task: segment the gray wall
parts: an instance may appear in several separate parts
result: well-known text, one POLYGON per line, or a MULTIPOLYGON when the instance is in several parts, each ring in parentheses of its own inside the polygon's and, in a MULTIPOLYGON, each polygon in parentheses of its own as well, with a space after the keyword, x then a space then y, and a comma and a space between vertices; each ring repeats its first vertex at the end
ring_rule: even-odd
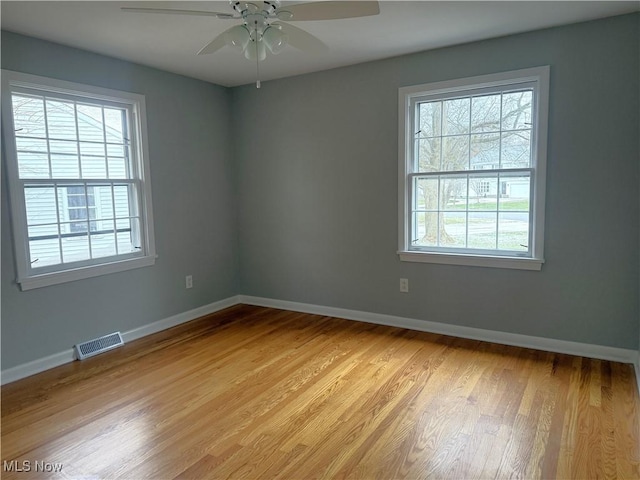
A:
POLYGON ((2 32, 2 68, 142 94, 146 96, 149 145, 156 242, 158 258, 155 266, 22 292, 15 282, 16 275, 12 249, 3 159, 2 208, 2 273, 1 277, 2 315, 2 369, 7 368, 69 349, 75 343, 117 330, 126 331, 237 294, 239 289, 237 238, 229 121, 231 95, 229 89, 176 75, 10 33, 2 32), (193 274, 194 288, 186 291, 184 284, 186 274, 193 274))
POLYGON ((640 204, 639 149, 639 15, 632 15, 448 48, 271 82, 230 89, 10 33, 2 33, 2 68, 145 94, 147 102, 156 239, 159 257, 156 266, 24 292, 16 286, 5 182, 2 186, 1 296, 3 369, 69 349, 74 343, 116 330, 124 331, 240 293, 623 348, 638 348, 640 204), (397 92, 402 86, 548 64, 552 66, 545 265, 541 272, 405 263, 397 259, 397 92), (409 278, 411 292, 405 295, 398 292, 398 278, 409 278), (194 274, 194 290, 184 290, 184 275, 194 274))
POLYGON ((239 167, 239 207, 241 290, 244 294, 388 314, 501 331, 624 348, 638 349, 639 285, 639 162, 639 38, 638 15, 630 15, 448 48, 266 83, 258 90, 249 85, 233 90, 233 120, 236 130, 248 133, 235 139, 235 159, 239 167), (546 264, 537 272, 399 262, 397 254, 398 87, 548 64, 551 68, 546 224, 546 264), (410 279, 410 294, 399 293, 399 277, 410 279))

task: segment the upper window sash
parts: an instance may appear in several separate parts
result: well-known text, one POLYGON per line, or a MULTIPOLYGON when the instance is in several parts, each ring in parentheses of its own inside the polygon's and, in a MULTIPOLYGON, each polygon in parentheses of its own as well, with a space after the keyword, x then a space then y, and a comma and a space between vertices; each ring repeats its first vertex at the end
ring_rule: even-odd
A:
MULTIPOLYGON (((487 86, 467 87, 455 81, 448 82, 448 81, 431 84, 422 85, 424 86, 435 85, 435 88, 427 93, 422 88, 410 87, 401 87, 407 90, 411 103, 429 102, 435 100, 449 100, 458 98, 475 97, 499 92, 506 93, 518 92, 519 91, 536 87, 538 81, 526 79, 521 81, 517 80, 515 82, 503 81, 487 82, 487 86), (411 94, 411 89, 415 89, 415 93, 411 94), (443 85, 440 89, 437 85, 443 85)), ((492 78, 492 75, 487 76, 492 78)))
MULTIPOLYGON (((11 93, 21 95, 39 97, 49 97, 82 104, 95 105, 117 108, 130 109, 136 102, 124 102, 117 98, 105 95, 90 95, 84 92, 77 92, 69 93, 69 91, 58 88, 49 89, 43 86, 37 86, 32 84, 29 86, 24 82, 11 82, 11 93)), ((7 72, 3 70, 3 75, 7 72)))

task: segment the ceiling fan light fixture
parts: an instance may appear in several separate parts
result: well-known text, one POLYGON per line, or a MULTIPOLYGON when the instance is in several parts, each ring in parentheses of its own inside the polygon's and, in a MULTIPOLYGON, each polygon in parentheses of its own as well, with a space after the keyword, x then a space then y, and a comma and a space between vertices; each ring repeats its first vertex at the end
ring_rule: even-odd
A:
POLYGON ((265 46, 264 42, 260 41, 256 42, 252 40, 246 47, 244 51, 245 56, 248 60, 257 61, 255 60, 261 61, 265 60, 267 55, 265 46))
POLYGON ((285 10, 278 10, 275 15, 280 20, 285 21, 292 20, 294 16, 292 12, 285 10))
POLYGON ((238 25, 233 27, 226 32, 224 36, 224 40, 227 45, 243 52, 249 43, 250 39, 250 34, 248 30, 245 25, 238 25))
POLYGON ((199 51, 198 55, 210 54, 218 51, 226 45, 242 52, 247 59, 255 61, 257 78, 256 86, 260 89, 260 62, 266 59, 268 50, 273 54, 278 54, 288 45, 305 52, 318 53, 328 50, 327 46, 319 39, 305 30, 296 27, 287 22, 344 19, 378 15, 380 12, 378 0, 324 0, 290 4, 281 10, 281 0, 229 0, 230 6, 236 12, 232 14, 220 12, 159 8, 121 7, 123 11, 181 15, 211 16, 220 19, 242 20, 242 24, 234 26, 219 34, 199 51))
POLYGON ((269 25, 265 30, 262 37, 263 42, 272 54, 279 54, 284 48, 288 42, 288 36, 277 26, 269 25))

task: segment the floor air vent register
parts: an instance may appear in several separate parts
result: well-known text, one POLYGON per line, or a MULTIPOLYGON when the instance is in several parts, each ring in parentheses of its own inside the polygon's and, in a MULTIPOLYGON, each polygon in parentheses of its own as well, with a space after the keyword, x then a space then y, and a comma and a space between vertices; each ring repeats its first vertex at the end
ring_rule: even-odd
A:
POLYGON ((99 354, 118 347, 124 345, 124 342, 119 331, 96 339, 74 345, 77 360, 82 360, 99 354))

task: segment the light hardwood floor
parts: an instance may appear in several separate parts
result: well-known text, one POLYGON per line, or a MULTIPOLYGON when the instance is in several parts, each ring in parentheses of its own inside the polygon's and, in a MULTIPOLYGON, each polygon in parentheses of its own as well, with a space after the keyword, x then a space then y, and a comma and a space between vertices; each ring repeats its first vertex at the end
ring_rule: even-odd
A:
POLYGON ((639 403, 632 365, 543 352, 331 318, 249 306, 238 306, 134 342, 124 347, 81 362, 75 362, 2 387, 2 458, 5 478, 103 478, 204 479, 208 478, 281 479, 348 478, 352 479, 487 478, 640 478, 639 403), (36 472, 36 467, 52 469, 61 464, 62 472, 36 472))

